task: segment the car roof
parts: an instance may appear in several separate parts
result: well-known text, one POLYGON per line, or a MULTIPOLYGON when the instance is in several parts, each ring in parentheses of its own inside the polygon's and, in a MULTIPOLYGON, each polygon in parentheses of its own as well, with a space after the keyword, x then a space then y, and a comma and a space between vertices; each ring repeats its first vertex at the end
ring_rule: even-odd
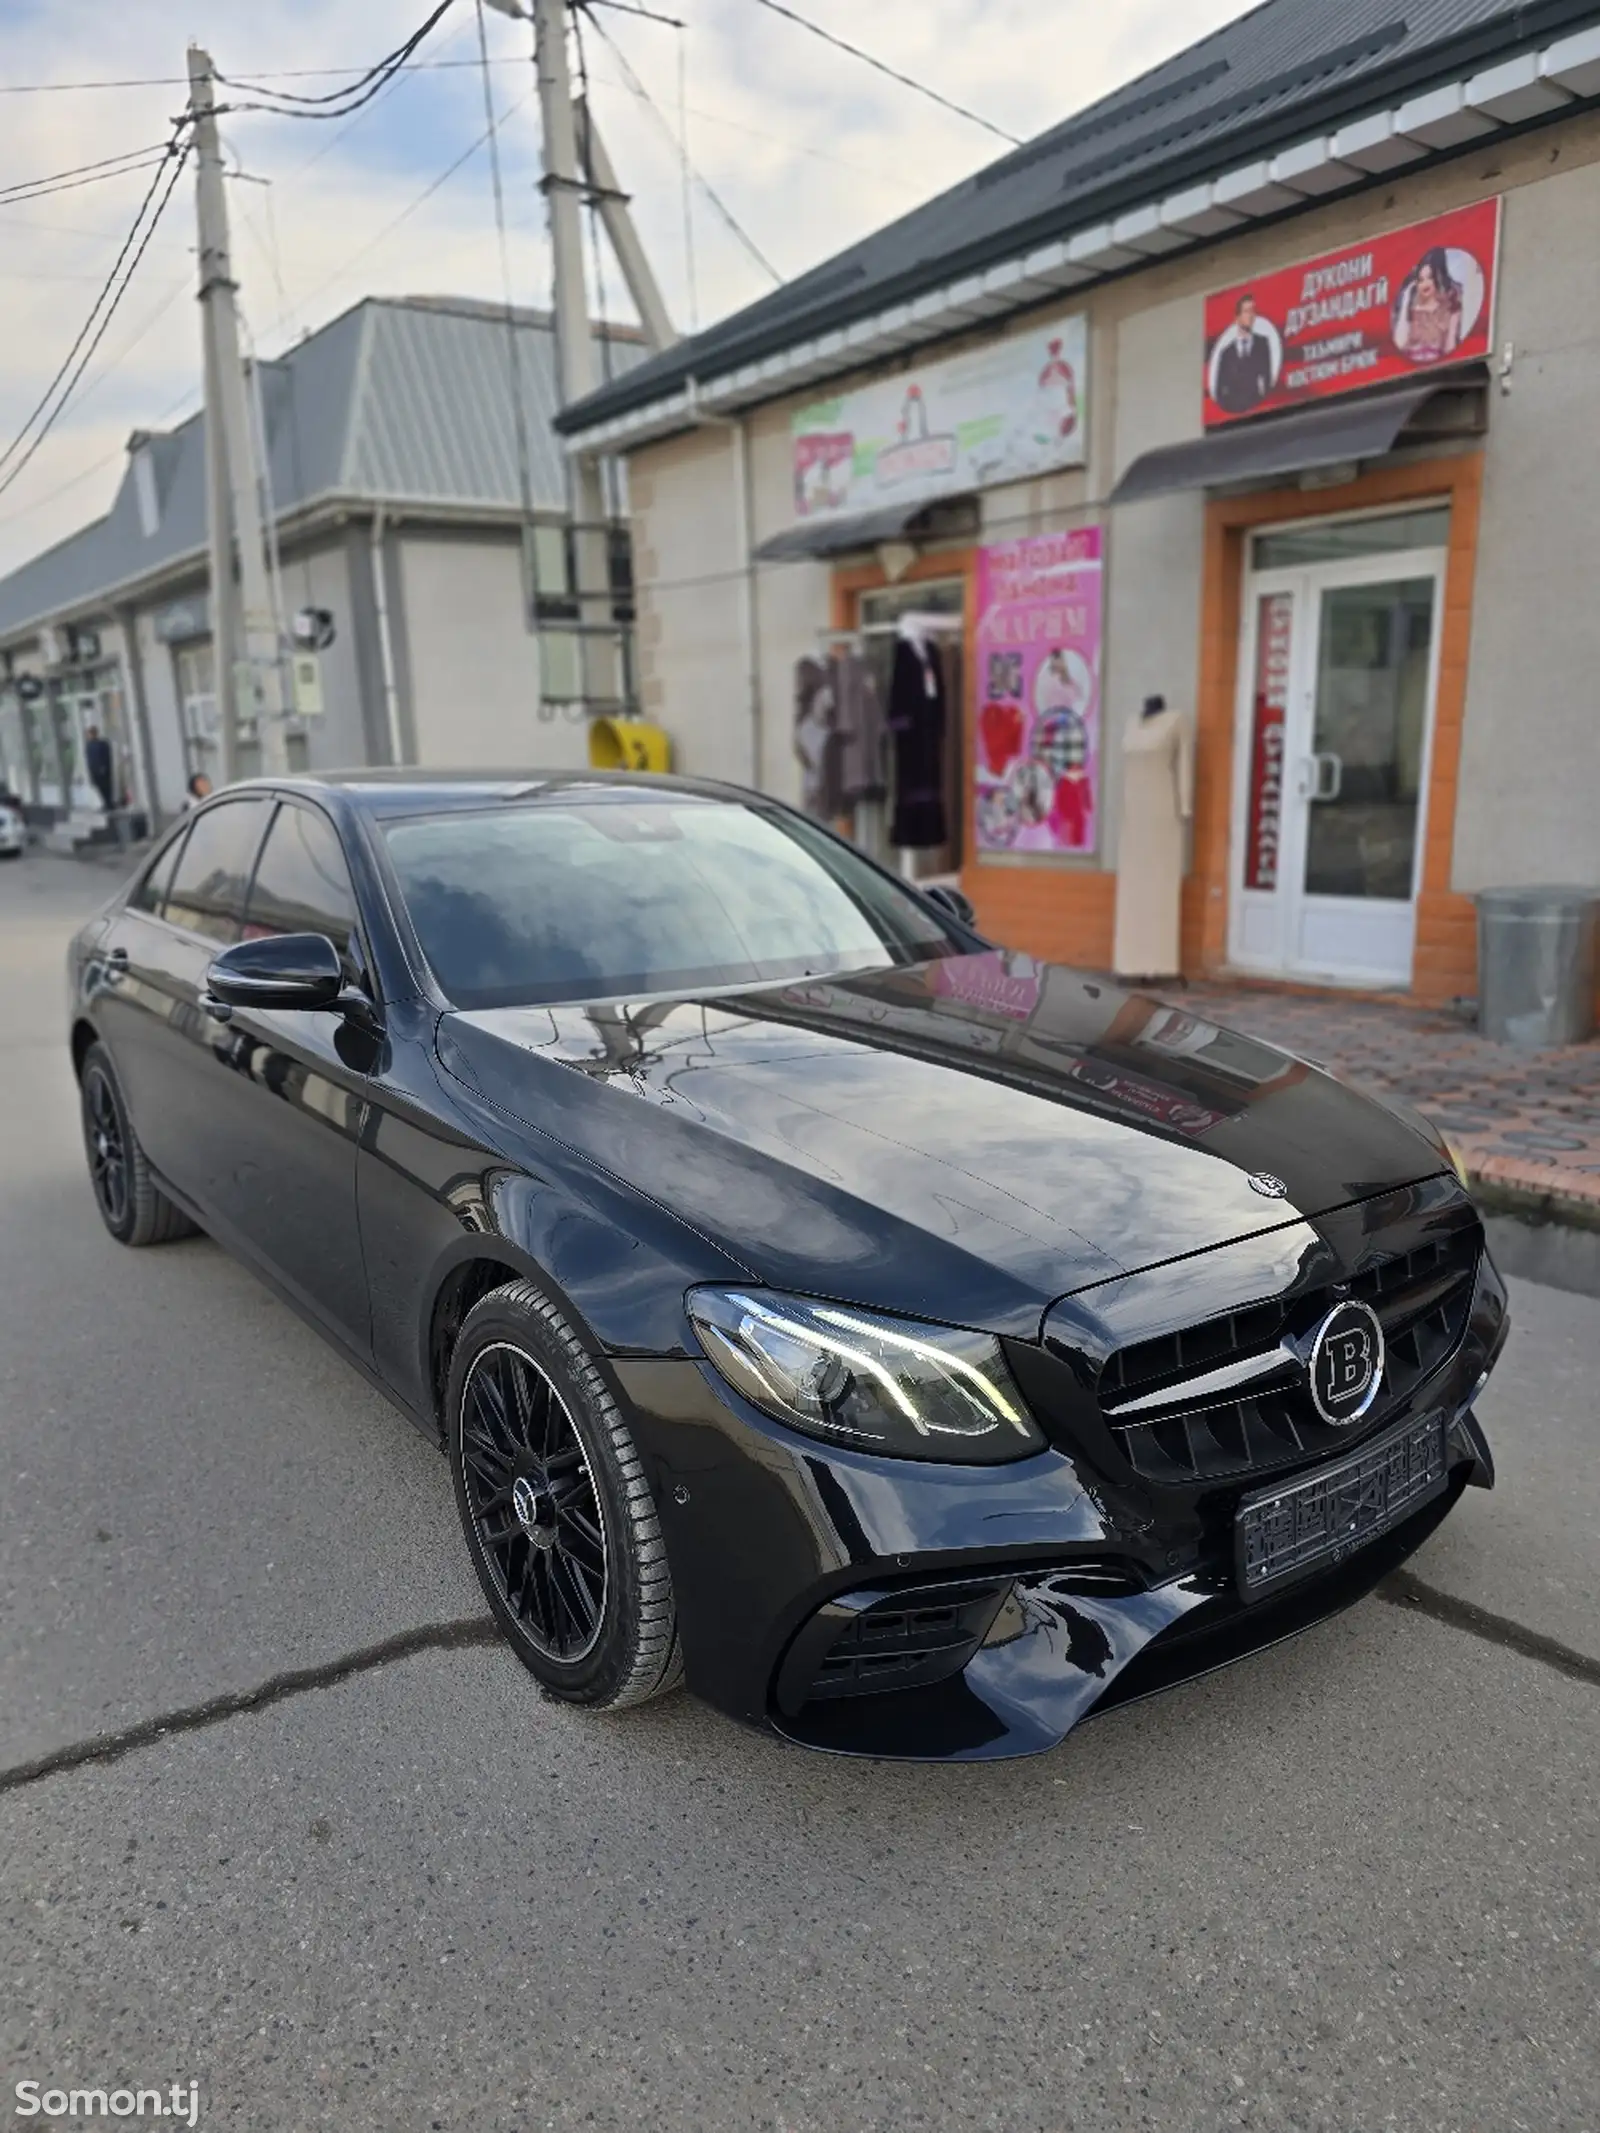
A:
POLYGON ((725 801, 759 798, 737 786, 712 780, 629 771, 575 770, 439 770, 399 766, 304 773, 289 777, 251 779, 225 788, 227 794, 271 790, 319 798, 334 807, 380 817, 467 811, 498 803, 536 804, 580 796, 591 799, 649 792, 725 801))

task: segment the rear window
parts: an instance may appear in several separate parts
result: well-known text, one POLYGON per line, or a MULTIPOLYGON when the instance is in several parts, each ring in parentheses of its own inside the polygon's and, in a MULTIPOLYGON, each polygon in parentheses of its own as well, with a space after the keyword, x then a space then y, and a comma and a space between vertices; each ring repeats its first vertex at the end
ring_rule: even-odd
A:
POLYGON ((386 826, 386 841, 422 950, 446 995, 462 1007, 582 1000, 706 988, 886 967, 961 952, 961 945, 926 902, 817 829, 783 810, 667 793, 629 793, 400 821, 386 826))

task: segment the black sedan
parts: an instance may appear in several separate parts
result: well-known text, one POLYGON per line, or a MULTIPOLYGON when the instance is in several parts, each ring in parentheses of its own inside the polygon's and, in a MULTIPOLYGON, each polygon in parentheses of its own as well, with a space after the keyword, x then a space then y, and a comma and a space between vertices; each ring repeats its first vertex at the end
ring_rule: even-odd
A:
POLYGON ((807 819, 754 794, 680 779, 359 775, 237 786, 190 815, 72 947, 72 1048, 95 1198, 113 1236, 147 1246, 200 1226, 249 1263, 448 1453, 465 1538, 497 1623, 548 1692, 594 1709, 640 1704, 683 1678, 721 1710, 811 1745, 885 1756, 994 1757, 1051 1747, 1082 1717, 1279 1641, 1367 1592, 1493 1470, 1472 1406, 1506 1336, 1506 1302, 1475 1212, 1437 1135, 1300 1060, 1141 995, 989 946, 953 892, 916 892, 807 819))

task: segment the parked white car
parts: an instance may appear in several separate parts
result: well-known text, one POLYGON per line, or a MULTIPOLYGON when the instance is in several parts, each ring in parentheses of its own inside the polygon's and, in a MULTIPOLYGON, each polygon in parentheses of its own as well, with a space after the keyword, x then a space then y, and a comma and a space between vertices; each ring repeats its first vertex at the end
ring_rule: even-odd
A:
POLYGON ((26 838, 24 819, 20 809, 8 801, 0 801, 0 857, 19 857, 25 848, 26 838))

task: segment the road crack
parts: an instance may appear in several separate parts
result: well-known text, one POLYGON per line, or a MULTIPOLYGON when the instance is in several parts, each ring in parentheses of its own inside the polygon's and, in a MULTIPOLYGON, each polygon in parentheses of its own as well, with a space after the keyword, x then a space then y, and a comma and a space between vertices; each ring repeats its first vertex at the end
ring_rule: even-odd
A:
POLYGON ((198 1731, 313 1691, 328 1688, 426 1652, 463 1650, 494 1645, 501 1637, 491 1618, 484 1616, 416 1627, 319 1665, 281 1672, 250 1688, 225 1693, 80 1743, 70 1744, 0 1772, 0 1794, 18 1790, 65 1771, 109 1762, 172 1737, 198 1731))
POLYGON ((1404 1569, 1391 1574, 1375 1589, 1375 1598, 1427 1615, 1430 1619, 1540 1663, 1570 1678, 1600 1687, 1600 1660, 1506 1618, 1432 1587, 1404 1569))
MULTIPOLYGON (((284 1671, 251 1688, 230 1692, 163 1714, 118 1731, 68 1745, 0 1771, 0 1795, 28 1787, 60 1773, 117 1760, 131 1753, 372 1672, 427 1652, 484 1648, 500 1642, 500 1632, 486 1615, 418 1627, 316 1666, 284 1671)), ((1445 1593, 1402 1570, 1386 1578, 1373 1596, 1539 1663, 1567 1677, 1600 1688, 1600 1660, 1520 1624, 1445 1593)))

